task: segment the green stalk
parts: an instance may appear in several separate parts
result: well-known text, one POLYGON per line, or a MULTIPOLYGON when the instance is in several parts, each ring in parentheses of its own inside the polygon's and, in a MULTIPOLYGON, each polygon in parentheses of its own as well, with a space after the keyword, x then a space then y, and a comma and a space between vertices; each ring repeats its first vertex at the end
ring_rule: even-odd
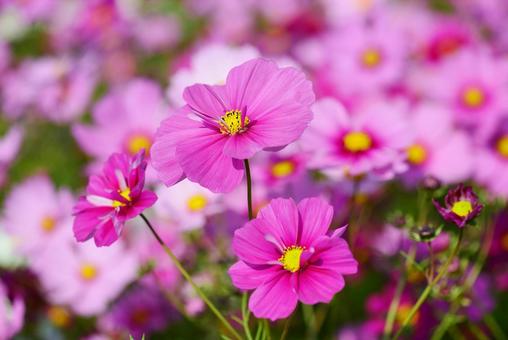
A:
POLYGON ((434 280, 430 282, 422 293, 417 301, 410 311, 408 315, 402 324, 400 328, 396 334, 393 339, 395 340, 399 338, 407 327, 415 315, 426 300, 429 295, 434 287, 447 272, 452 261, 458 253, 463 236, 463 228, 460 228, 459 235, 457 242, 451 254, 434 280))
POLYGON ((234 337, 239 340, 242 340, 242 338, 239 334, 231 325, 218 309, 208 298, 204 293, 195 283, 188 272, 187 272, 178 259, 170 249, 170 248, 166 246, 149 221, 143 214, 139 214, 144 221, 158 242, 161 246, 185 279, 186 279, 196 292, 209 308, 234 337))

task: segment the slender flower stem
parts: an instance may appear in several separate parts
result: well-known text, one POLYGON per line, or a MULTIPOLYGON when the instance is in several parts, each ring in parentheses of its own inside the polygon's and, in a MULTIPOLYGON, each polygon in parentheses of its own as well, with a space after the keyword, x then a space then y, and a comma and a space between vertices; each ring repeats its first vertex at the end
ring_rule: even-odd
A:
POLYGON ((417 301, 410 311, 408 315, 402 324, 400 328, 396 334, 393 339, 395 340, 399 338, 407 326, 411 321, 431 292, 434 287, 447 272, 452 261, 458 253, 463 236, 463 228, 460 228, 459 235, 457 242, 451 254, 436 277, 430 282, 422 293, 417 301))
POLYGON ((242 340, 242 338, 238 333, 231 325, 222 314, 216 307, 208 298, 204 293, 195 283, 192 279, 190 275, 184 268, 178 259, 170 249, 165 244, 161 238, 155 230, 147 218, 143 214, 139 214, 144 221, 158 242, 170 258, 182 275, 189 283, 200 297, 215 315, 235 338, 239 340, 242 340))
POLYGON ((486 314, 483 319, 485 323, 489 329, 496 339, 500 340, 504 340, 508 339, 507 335, 504 332, 497 322, 491 314, 486 314))
POLYGON ((247 194, 248 208, 248 212, 249 220, 253 220, 253 215, 252 194, 252 184, 250 168, 248 159, 244 159, 244 165, 246 177, 247 185, 247 194))
POLYGON ((287 336, 289 330, 289 326, 291 322, 292 316, 292 315, 286 320, 283 331, 281 335, 280 340, 285 340, 287 336))
POLYGON ((432 282, 434 274, 435 269, 434 268, 435 259, 434 258, 434 252, 432 246, 432 241, 428 241, 430 242, 427 242, 429 254, 429 265, 428 282, 432 282))
POLYGON ((411 247, 409 255, 406 259, 405 264, 405 269, 404 273, 402 277, 398 282, 395 293, 391 302, 385 322, 385 325, 383 335, 383 339, 389 339, 389 337, 392 332, 395 321, 401 298, 403 292, 406 284, 409 268, 413 261, 416 254, 416 245, 413 243, 411 247))

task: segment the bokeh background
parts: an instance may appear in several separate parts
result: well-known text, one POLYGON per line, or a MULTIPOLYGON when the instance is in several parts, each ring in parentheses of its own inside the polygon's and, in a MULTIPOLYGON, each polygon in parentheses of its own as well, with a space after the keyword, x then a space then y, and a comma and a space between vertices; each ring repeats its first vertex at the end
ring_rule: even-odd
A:
MULTIPOLYGON (((465 182, 473 185, 486 207, 474 226, 468 227, 461 257, 455 262, 453 272, 414 319, 410 339, 430 338, 433 330, 452 305, 457 305, 456 320, 444 336, 455 339, 500 338, 507 332, 508 289, 508 217, 503 211, 508 192, 508 3, 504 0, 24 0, 0 0, 0 339, 125 339, 129 336, 159 339, 219 338, 220 325, 170 263, 139 219, 128 223, 120 242, 106 249, 75 242, 72 233, 72 206, 86 185, 88 176, 98 171, 111 152, 135 153, 151 146, 159 122, 183 104, 182 89, 195 83, 223 84, 229 69, 258 56, 274 59, 280 66, 295 66, 305 71, 319 100, 332 97, 354 116, 376 109, 379 126, 390 125, 391 112, 400 113, 401 133, 409 135, 397 171, 382 176, 369 171, 359 179, 337 169, 323 168, 314 160, 317 146, 296 142, 280 152, 259 154, 252 160, 255 210, 274 197, 324 196, 335 208, 334 227, 350 222, 358 232, 353 249, 361 268, 329 305, 298 308, 291 320, 289 339, 374 339, 382 336, 388 306, 402 277, 408 278, 394 326, 400 325, 425 283, 428 247, 413 235, 422 225, 445 226, 431 247, 442 263, 449 245, 456 239, 457 228, 444 222, 432 206, 431 197, 443 197, 449 185, 465 182), (478 265, 483 270, 470 289, 464 290, 462 278, 478 265), (411 248, 417 250, 416 263, 405 262, 411 248)), ((226 270, 236 260, 230 246, 232 233, 248 219, 245 186, 229 194, 215 194, 187 180, 166 189, 149 166, 146 184, 157 192, 160 200, 147 214, 199 284, 229 317, 240 315, 241 293, 232 286, 226 270)), ((273 338, 280 336, 284 322, 272 323, 273 338)))

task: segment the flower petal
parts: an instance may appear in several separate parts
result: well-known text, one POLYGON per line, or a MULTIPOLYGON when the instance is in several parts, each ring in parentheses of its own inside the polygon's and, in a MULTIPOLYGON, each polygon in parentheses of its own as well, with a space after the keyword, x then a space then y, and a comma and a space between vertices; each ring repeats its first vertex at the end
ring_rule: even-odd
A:
POLYGON ((223 98, 221 98, 221 86, 213 86, 202 84, 196 84, 186 88, 183 94, 183 98, 192 110, 201 115, 211 118, 219 118, 229 109, 226 105, 223 98))
POLYGON ((298 274, 298 286, 297 290, 299 299, 305 304, 328 303, 332 300, 333 296, 343 288, 345 284, 343 276, 336 270, 322 266, 320 267, 314 266, 310 266, 298 274))
POLYGON ((243 290, 247 290, 254 289, 261 285, 265 282, 268 281, 282 269, 275 266, 267 266, 256 268, 249 265, 242 261, 239 261, 232 265, 228 271, 234 286, 238 288, 243 290))
POLYGON ((259 212, 258 217, 260 217, 266 221, 268 226, 270 226, 269 233, 278 239, 286 248, 297 244, 299 229, 299 218, 297 206, 292 199, 286 199, 278 198, 271 201, 271 203, 259 212))
POLYGON ((156 170, 160 179, 168 186, 175 184, 185 177, 182 169, 175 156, 176 149, 176 145, 196 129, 203 125, 201 122, 189 119, 185 113, 179 112, 171 116, 162 122, 156 134, 154 143, 150 151, 152 165, 156 170))
POLYGON ((269 242, 267 239, 267 235, 271 230, 269 222, 265 221, 259 217, 246 223, 245 226, 240 228, 235 231, 232 246, 235 253, 239 258, 239 259, 252 265, 265 265, 276 260, 281 256, 281 252, 274 243, 269 242))
POLYGON ((317 197, 312 198, 308 198, 301 201, 298 205, 298 209, 301 219, 301 227, 299 243, 304 246, 310 247, 314 241, 316 239, 320 236, 325 235, 329 228, 333 217, 333 210, 332 206, 322 199, 317 197))
POLYGON ((224 193, 229 192, 239 185, 243 177, 243 164, 240 160, 231 158, 223 153, 224 146, 226 142, 226 138, 212 129, 206 128, 192 129, 192 131, 185 140, 181 140, 176 149, 176 155, 177 159, 189 180, 196 182, 216 193, 224 193))
POLYGON ((249 308, 257 318, 266 318, 272 320, 272 321, 288 317, 295 310, 298 300, 298 296, 291 282, 291 278, 292 274, 281 272, 281 273, 257 288, 250 297, 249 304, 249 308))

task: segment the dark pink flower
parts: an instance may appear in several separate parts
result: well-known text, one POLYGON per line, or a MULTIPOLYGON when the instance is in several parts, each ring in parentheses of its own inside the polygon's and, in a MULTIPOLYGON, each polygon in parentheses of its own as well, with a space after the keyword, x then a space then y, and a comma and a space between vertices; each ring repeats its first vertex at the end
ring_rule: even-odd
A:
POLYGON ((484 206, 479 201, 477 196, 469 186, 465 187, 461 184, 455 188, 450 190, 445 197, 445 205, 443 208, 435 199, 433 202, 436 208, 445 220, 454 223, 459 227, 464 227, 469 221, 478 216, 484 206))
POLYGON ((256 219, 249 222, 243 227, 236 230, 233 241, 233 250, 240 260, 229 269, 229 273, 235 286, 244 290, 255 289, 249 301, 249 307, 256 317, 274 320, 287 317, 292 313, 299 301, 306 304, 329 303, 334 295, 344 287, 344 274, 353 274, 357 272, 357 264, 345 240, 340 237, 346 228, 337 229, 331 236, 327 234, 333 215, 333 208, 320 198, 308 198, 301 201, 297 206, 292 199, 279 199, 271 200, 269 205, 261 210, 256 219))
POLYGON ((135 217, 147 208, 153 205, 158 197, 152 192, 144 189, 146 162, 144 158, 145 151, 141 150, 132 158, 126 154, 114 153, 105 163, 102 174, 91 176, 87 189, 87 194, 81 197, 74 208, 75 218, 73 228, 75 237, 80 243, 93 237, 97 246, 108 246, 117 240, 126 221, 135 217))

